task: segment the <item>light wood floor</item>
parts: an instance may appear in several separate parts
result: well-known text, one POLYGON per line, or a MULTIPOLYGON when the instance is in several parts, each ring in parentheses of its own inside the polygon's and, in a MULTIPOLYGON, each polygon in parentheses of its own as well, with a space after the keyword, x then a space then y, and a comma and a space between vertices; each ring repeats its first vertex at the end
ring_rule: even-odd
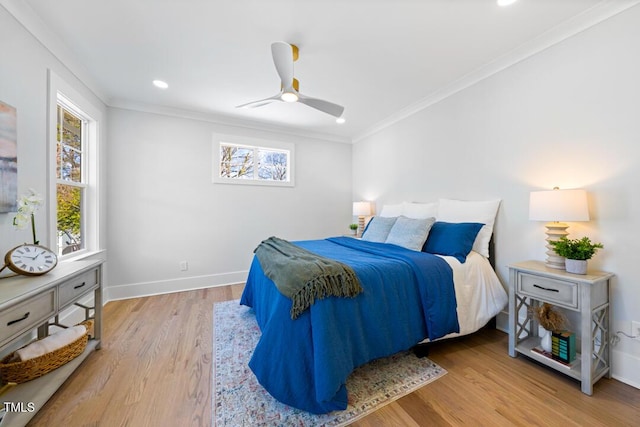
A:
MULTIPOLYGON (((242 284, 166 295, 112 302, 105 306, 103 348, 90 356, 31 422, 29 426, 109 426, 158 426, 212 426, 212 380, 212 307, 214 302, 240 298, 242 284)), ((615 380, 602 379, 597 383, 592 397, 582 394, 578 383, 522 357, 514 359, 507 356, 507 335, 495 330, 483 330, 473 336, 433 344, 429 357, 449 372, 444 377, 356 422, 354 426, 526 425, 553 426, 640 426, 640 391, 615 380)))

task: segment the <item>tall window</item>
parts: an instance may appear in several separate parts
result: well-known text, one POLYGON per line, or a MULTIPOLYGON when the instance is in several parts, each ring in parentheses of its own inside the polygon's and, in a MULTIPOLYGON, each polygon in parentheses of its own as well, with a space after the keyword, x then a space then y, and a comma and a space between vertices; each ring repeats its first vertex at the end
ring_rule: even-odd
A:
POLYGON ((49 147, 48 152, 48 169, 50 177, 47 190, 48 204, 51 208, 48 213, 49 234, 46 245, 57 252, 60 257, 74 257, 94 254, 100 250, 100 172, 99 168, 101 123, 104 115, 99 103, 88 98, 55 74, 52 70, 48 70, 49 81, 48 128, 49 147))
POLYGON ((57 110, 56 179, 57 223, 58 255, 65 255, 85 248, 84 230, 85 222, 84 202, 87 185, 87 175, 84 170, 87 128, 87 119, 83 117, 81 112, 75 111, 72 105, 66 105, 59 100, 57 110))
POLYGON ((214 141, 214 182, 243 184, 276 185, 293 186, 293 145, 287 143, 257 140, 239 137, 224 137, 214 141))

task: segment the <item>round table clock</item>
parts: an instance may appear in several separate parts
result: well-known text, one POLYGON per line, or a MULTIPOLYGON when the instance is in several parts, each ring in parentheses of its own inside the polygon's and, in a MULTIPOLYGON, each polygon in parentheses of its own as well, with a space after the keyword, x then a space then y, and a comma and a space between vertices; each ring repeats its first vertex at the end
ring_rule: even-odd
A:
POLYGON ((24 244, 11 249, 5 256, 5 266, 14 272, 21 275, 36 276, 45 274, 52 270, 57 264, 57 255, 49 249, 43 246, 32 244, 24 244))

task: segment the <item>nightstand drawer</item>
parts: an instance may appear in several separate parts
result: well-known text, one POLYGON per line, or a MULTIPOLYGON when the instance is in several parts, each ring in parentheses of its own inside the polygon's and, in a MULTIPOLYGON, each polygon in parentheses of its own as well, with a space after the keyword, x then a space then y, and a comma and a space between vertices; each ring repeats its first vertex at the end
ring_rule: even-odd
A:
POLYGON ((534 298, 538 298, 547 302, 569 308, 578 309, 578 285, 572 282, 560 281, 544 277, 520 273, 518 280, 518 292, 528 295, 534 298))
POLYGON ((81 295, 97 287, 98 283, 97 276, 97 269, 94 269, 79 276, 60 286, 59 291, 59 304, 60 308, 64 308, 69 303, 76 300, 81 295))
POLYGON ((38 326, 51 316, 55 314, 55 288, 22 302, 0 313, 0 345, 4 344, 6 340, 15 337, 23 332, 38 326))

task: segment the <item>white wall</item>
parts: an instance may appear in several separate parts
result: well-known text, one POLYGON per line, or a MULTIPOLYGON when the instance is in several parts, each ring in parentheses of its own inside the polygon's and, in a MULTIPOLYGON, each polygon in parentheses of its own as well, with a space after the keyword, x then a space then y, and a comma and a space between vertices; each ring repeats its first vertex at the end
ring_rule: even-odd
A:
MULTIPOLYGON (((47 155, 48 136, 47 131, 48 100, 48 88, 47 77, 49 68, 69 86, 83 97, 106 118, 106 107, 95 95, 29 33, 14 18, 4 7, 0 6, 0 100, 17 108, 18 170, 18 195, 25 193, 30 187, 48 199, 49 173, 47 155)), ((30 230, 15 230, 12 224, 14 213, 0 214, 0 256, 4 256, 9 249, 27 241, 31 241, 30 230)), ((48 214, 49 207, 46 203, 36 214, 37 236, 41 243, 49 246, 50 227, 56 227, 55 223, 49 225, 48 214)), ((103 183, 106 163, 101 159, 100 169, 103 183)), ((104 125, 100 137, 103 142, 107 139, 104 125)), ((106 222, 102 222, 101 234, 106 234, 106 222)))
MULTIPOLYGON (((354 199, 362 198, 375 199, 379 205, 403 201, 430 201, 442 197, 479 200, 499 198, 503 200, 496 224, 496 260, 498 273, 505 286, 508 280, 508 263, 527 259, 544 259, 544 224, 528 221, 528 197, 530 191, 555 187, 587 189, 590 197, 591 222, 572 224, 569 230, 575 237, 586 235, 606 246, 590 262, 590 267, 615 272, 612 291, 613 329, 630 333, 630 320, 640 320, 640 290, 635 272, 640 248, 640 198, 637 193, 640 180, 640 111, 638 107, 640 96, 640 55, 640 7, 635 7, 501 72, 357 143, 353 150, 354 199)), ((640 388, 640 342, 623 338, 614 348, 613 372, 615 377, 640 388)))
POLYGON ((245 280, 255 247, 264 239, 273 235, 292 240, 312 239, 347 233, 351 218, 351 145, 264 131, 219 125, 206 121, 114 108, 110 108, 108 160, 110 165, 108 202, 109 234, 108 238, 110 286, 107 292, 111 299, 241 282, 245 280), (295 187, 283 187, 219 184, 212 183, 212 150, 214 133, 289 142, 295 144, 295 187), (188 261, 188 271, 179 271, 179 261, 188 261))

